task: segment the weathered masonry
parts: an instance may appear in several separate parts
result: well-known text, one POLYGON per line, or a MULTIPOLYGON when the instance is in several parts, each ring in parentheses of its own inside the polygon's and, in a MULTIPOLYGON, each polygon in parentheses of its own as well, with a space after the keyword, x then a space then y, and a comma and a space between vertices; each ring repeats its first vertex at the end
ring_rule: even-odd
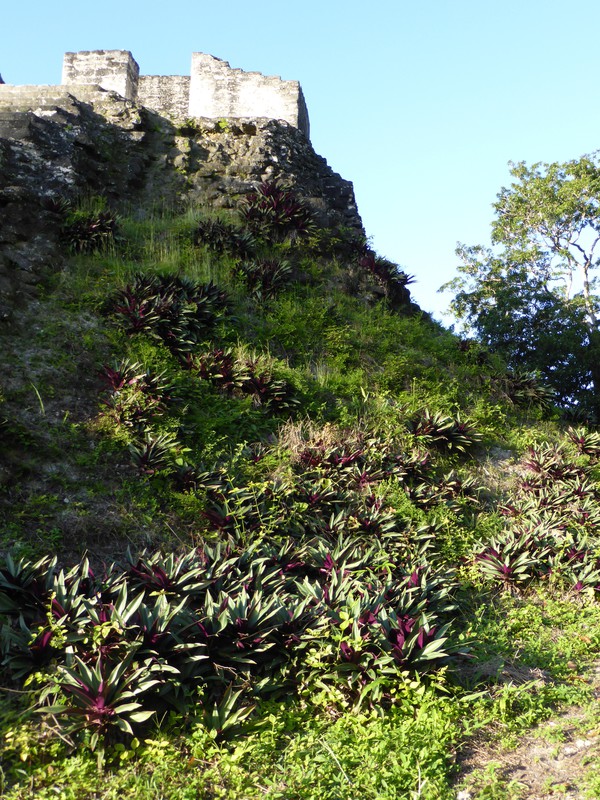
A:
POLYGON ((197 52, 193 57, 190 76, 142 76, 130 52, 121 50, 66 53, 61 85, 17 85, 0 83, 0 319, 16 298, 33 296, 43 276, 65 257, 60 235, 60 221, 54 201, 101 196, 116 210, 139 208, 141 213, 192 207, 238 208, 241 195, 254 191, 261 182, 283 182, 309 205, 319 226, 351 228, 364 239, 364 231, 351 182, 344 180, 315 152, 308 138, 308 116, 299 83, 233 69, 224 61, 197 52))
POLYGON ((231 68, 228 62, 204 53, 192 53, 191 76, 147 76, 139 74, 139 66, 129 51, 117 50, 66 52, 63 63, 62 85, 73 89, 76 96, 76 85, 94 85, 116 92, 123 97, 136 102, 162 115, 171 117, 246 118, 264 118, 284 120, 309 136, 309 121, 307 108, 299 82, 231 68))

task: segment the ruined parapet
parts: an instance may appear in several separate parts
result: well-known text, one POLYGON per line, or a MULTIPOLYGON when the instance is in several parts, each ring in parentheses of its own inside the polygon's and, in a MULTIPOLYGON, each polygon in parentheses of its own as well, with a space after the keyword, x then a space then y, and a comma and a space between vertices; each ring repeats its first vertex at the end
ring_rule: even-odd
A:
POLYGON ((190 83, 190 76, 139 76, 137 102, 159 114, 174 117, 189 117, 190 83))
MULTIPOLYGON (((84 86, 114 92, 126 100, 137 103, 167 118, 202 118, 222 119, 257 118, 281 120, 297 128, 309 139, 309 121, 307 108, 299 82, 233 68, 225 61, 204 53, 192 53, 191 76, 140 76, 138 64, 128 50, 99 50, 93 51, 68 52, 64 56, 61 86, 53 90, 65 89, 75 96, 80 97, 84 86)), ((31 87, 23 87, 21 100, 16 97, 20 87, 15 87, 15 101, 31 101, 35 109, 36 99, 31 97, 31 87)))
MULTIPOLYGON (((109 94, 97 85, 79 84, 72 84, 67 87, 59 85, 20 85, 0 84, 0 114, 4 112, 23 112, 30 111, 36 114, 44 115, 50 113, 57 107, 65 108, 71 105, 75 98, 89 103, 93 105, 102 101, 102 97, 109 94)), ((0 135, 7 135, 1 132, 0 135)))
POLYGON ((284 120, 300 130, 308 137, 309 132, 308 112, 299 81, 286 81, 276 76, 265 76, 257 72, 248 72, 230 67, 229 63, 204 53, 192 53, 192 60, 189 105, 189 117, 232 118, 254 117, 284 120))
POLYGON ((117 50, 99 50, 93 51, 68 52, 64 55, 62 77, 62 85, 68 86, 74 84, 92 84, 100 86, 104 89, 114 91, 129 100, 136 100, 138 91, 139 67, 129 51, 117 50))

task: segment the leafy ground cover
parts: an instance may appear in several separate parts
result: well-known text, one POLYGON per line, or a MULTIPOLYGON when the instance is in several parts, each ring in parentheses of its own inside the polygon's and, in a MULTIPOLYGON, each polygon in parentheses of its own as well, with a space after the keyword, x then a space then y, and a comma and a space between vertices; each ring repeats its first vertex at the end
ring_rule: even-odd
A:
MULTIPOLYGON (((376 255, 353 231, 317 229, 303 203, 282 187, 266 185, 228 213, 203 209, 119 218, 99 200, 64 210, 65 262, 48 277, 39 297, 0 331, 6 361, 2 379, 0 500, 2 511, 0 590, 2 791, 6 797, 70 797, 428 798, 528 796, 519 779, 490 765, 479 771, 470 753, 509 752, 560 709, 578 706, 584 728, 592 718, 600 629, 597 595, 600 590, 598 433, 561 419, 550 390, 534 374, 509 371, 492 353, 441 328, 409 302, 410 275, 376 255)), ((597 774, 582 769, 578 782, 593 795, 597 774)))

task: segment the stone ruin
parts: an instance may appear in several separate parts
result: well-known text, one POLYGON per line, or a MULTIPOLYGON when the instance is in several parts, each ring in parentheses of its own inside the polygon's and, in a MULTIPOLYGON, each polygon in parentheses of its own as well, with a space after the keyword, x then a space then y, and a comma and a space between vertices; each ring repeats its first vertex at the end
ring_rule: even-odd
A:
POLYGON ((352 186, 331 169, 324 158, 316 154, 310 142, 308 114, 300 83, 231 67, 228 62, 203 53, 193 53, 190 76, 140 76, 139 65, 127 50, 97 50, 65 53, 60 85, 26 85, 0 84, 0 214, 2 210, 3 182, 28 183, 27 191, 34 195, 74 197, 96 192, 113 202, 134 201, 141 204, 191 202, 228 206, 263 181, 282 181, 309 202, 321 226, 339 224, 364 232, 352 186))
POLYGON ((39 282, 61 260, 60 215, 53 210, 56 200, 101 195, 115 208, 180 208, 182 203, 225 208, 237 207, 240 197, 264 181, 283 181, 310 206, 317 224, 323 227, 341 226, 365 237, 352 184, 336 174, 310 144, 308 113, 299 83, 232 68, 227 62, 202 53, 193 53, 190 76, 140 76, 139 67, 128 50, 102 50, 65 54, 61 85, 15 85, 0 83, 0 323, 19 299, 34 296, 39 282))
POLYGON ((116 92, 123 97, 146 107, 164 116, 179 118, 265 118, 283 120, 300 130, 309 138, 309 121, 307 108, 299 82, 233 68, 225 61, 204 53, 193 53, 190 76, 148 76, 139 74, 139 66, 129 51, 118 50, 66 52, 63 63, 62 86, 72 87, 73 95, 77 95, 76 85, 93 85, 116 92))

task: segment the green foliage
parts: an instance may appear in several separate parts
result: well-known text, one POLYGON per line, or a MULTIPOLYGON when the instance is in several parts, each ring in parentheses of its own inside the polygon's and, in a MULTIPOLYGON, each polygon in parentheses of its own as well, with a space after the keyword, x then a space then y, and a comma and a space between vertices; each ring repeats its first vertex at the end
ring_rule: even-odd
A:
POLYGON ((594 271, 600 263, 596 251, 600 229, 598 201, 600 178, 597 155, 593 155, 561 164, 511 164, 511 174, 516 180, 510 187, 502 189, 494 206, 497 215, 492 227, 493 251, 480 247, 460 246, 457 252, 462 262, 461 277, 448 284, 456 293, 452 310, 471 327, 485 344, 505 356, 513 367, 539 370, 556 392, 561 405, 581 409, 585 415, 597 415, 599 390, 597 296, 594 283, 594 271))
POLYGON ((294 240, 299 237, 308 236, 312 232, 314 225, 310 209, 294 192, 277 183, 265 182, 258 186, 257 190, 246 195, 240 208, 242 216, 247 226, 253 233, 269 242, 279 242, 287 240, 294 240))
POLYGON ((47 207, 58 215, 62 221, 60 233, 63 241, 74 253, 93 253, 99 251, 105 251, 119 240, 119 219, 117 215, 106 207, 106 203, 103 198, 93 198, 76 209, 67 199, 48 200, 47 207))
POLYGON ((361 237, 344 230, 317 231, 296 217, 293 204, 274 226, 275 212, 266 211, 250 233, 232 212, 193 209, 121 220, 126 242, 111 254, 79 255, 70 266, 77 280, 50 283, 29 321, 34 347, 8 349, 1 458, 12 465, 8 480, 0 472, 0 501, 8 515, 1 546, 13 554, 0 567, 1 669, 0 724, 6 797, 92 796, 353 797, 453 797, 452 766, 458 744, 486 731, 513 735, 547 716, 558 702, 579 702, 589 689, 566 661, 589 662, 598 646, 600 573, 597 434, 581 426, 562 433, 550 416, 554 399, 540 374, 506 365, 483 345, 458 338, 406 304, 410 277, 368 249, 361 237), (132 547, 123 563, 103 564, 123 551, 125 539, 132 547), (20 720, 7 708, 25 692, 20 720), (105 762, 100 778, 90 744, 105 762), (60 562, 34 555, 59 550, 60 562), (115 325, 96 314, 101 304, 115 325))
POLYGON ((243 280, 251 296, 258 302, 263 302, 270 299, 277 294, 279 290, 289 284, 292 271, 290 263, 284 260, 276 259, 257 259, 250 261, 242 261, 236 268, 236 272, 243 280))
MULTIPOLYGON (((103 772, 97 771, 96 761, 83 749, 73 753, 67 763, 60 755, 50 764, 38 763, 31 769, 33 790, 39 798, 51 798, 60 789, 77 798, 101 791, 108 800, 127 795, 146 800, 160 796, 172 800, 187 796, 246 797, 251 799, 294 797, 310 800, 325 798, 350 800, 358 795, 366 799, 393 800, 416 793, 431 800, 451 797, 451 752, 457 737, 455 723, 460 709, 449 699, 439 698, 429 688, 416 683, 406 686, 398 695, 397 704, 384 719, 375 713, 362 712, 338 718, 282 703, 264 703, 259 706, 260 722, 243 726, 250 735, 234 744, 216 740, 201 718, 194 721, 187 739, 156 732, 127 746, 120 744, 107 748, 103 772)), ((15 732, 10 739, 10 756, 23 755, 29 764, 35 757, 15 732)), ((27 796, 15 785, 5 793, 8 800, 19 800, 27 796)))

